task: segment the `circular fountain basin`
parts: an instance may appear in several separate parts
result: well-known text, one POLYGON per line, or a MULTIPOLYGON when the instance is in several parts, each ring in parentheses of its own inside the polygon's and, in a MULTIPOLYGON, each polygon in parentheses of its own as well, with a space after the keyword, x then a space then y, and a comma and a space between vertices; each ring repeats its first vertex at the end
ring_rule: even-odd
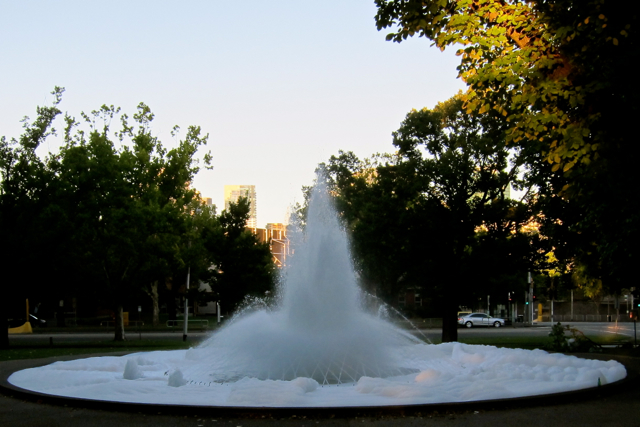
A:
POLYGON ((627 374, 623 365, 617 362, 586 359, 560 354, 551 354, 541 350, 501 349, 496 347, 448 343, 437 345, 416 344, 397 349, 397 360, 411 373, 383 378, 363 375, 357 381, 338 384, 321 384, 308 376, 287 380, 260 379, 247 376, 227 381, 186 380, 183 374, 201 362, 188 357, 190 350, 147 352, 118 356, 104 356, 53 363, 45 366, 17 371, 8 378, 8 382, 18 388, 48 395, 99 401, 182 406, 254 408, 326 408, 403 406, 482 401, 544 395, 578 390, 610 384, 624 379, 627 374))

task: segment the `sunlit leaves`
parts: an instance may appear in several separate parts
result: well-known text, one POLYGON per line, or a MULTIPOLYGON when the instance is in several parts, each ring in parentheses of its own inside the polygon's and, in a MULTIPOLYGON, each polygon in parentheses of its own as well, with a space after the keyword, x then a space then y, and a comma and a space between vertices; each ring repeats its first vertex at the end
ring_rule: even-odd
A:
MULTIPOLYGON (((540 144, 541 150, 547 152, 552 162, 560 161, 559 170, 569 171, 576 162, 589 163, 594 153, 581 147, 589 136, 578 128, 590 129, 601 117, 595 112, 585 112, 587 94, 598 89, 598 85, 576 86, 570 76, 580 71, 562 53, 563 42, 591 37, 597 45, 599 37, 614 46, 620 45, 619 36, 628 37, 628 24, 622 27, 616 22, 616 30, 606 30, 606 23, 611 23, 610 19, 598 10, 603 0, 592 0, 593 14, 585 16, 576 16, 575 26, 550 27, 548 19, 535 2, 527 1, 506 2, 497 0, 467 1, 397 1, 377 0, 378 12, 376 19, 379 28, 393 28, 387 39, 399 42, 414 34, 430 38, 441 49, 456 45, 465 47, 457 51, 462 60, 458 68, 460 77, 469 85, 466 101, 466 110, 481 113, 494 112, 506 118, 510 127, 507 140, 516 144, 531 143, 540 144), (558 157, 559 147, 547 151, 544 146, 554 140, 567 147, 558 157), (538 126, 542 121, 551 124, 545 128, 538 126), (602 31, 607 31, 608 37, 599 36, 602 31)), ((586 43, 582 48, 585 52, 594 48, 586 43)))

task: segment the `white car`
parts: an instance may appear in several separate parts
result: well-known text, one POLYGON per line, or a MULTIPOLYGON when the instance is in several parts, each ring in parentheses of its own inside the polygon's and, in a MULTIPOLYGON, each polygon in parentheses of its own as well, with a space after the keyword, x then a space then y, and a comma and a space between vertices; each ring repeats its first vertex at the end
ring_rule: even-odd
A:
POLYGON ((489 326, 500 327, 505 325, 505 320, 501 318, 496 318, 492 317, 485 313, 473 313, 458 317, 458 324, 465 327, 470 328, 474 326, 489 326))

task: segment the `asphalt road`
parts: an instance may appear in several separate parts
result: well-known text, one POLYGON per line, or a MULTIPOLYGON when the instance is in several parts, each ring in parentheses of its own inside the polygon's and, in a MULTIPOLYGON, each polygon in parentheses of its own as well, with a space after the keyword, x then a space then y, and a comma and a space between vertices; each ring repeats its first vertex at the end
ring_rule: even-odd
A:
MULTIPOLYGON (((492 336, 496 334, 503 334, 503 336, 520 336, 524 335, 535 336, 548 336, 551 330, 552 325, 549 321, 545 323, 537 323, 530 327, 512 327, 508 326, 500 328, 486 327, 469 328, 459 328, 459 335, 468 334, 475 334, 478 336, 492 336)), ((588 335, 618 335, 622 338, 633 338, 634 334, 634 327, 633 323, 625 322, 618 323, 612 322, 562 322, 563 325, 569 325, 578 329, 588 335)))
MULTIPOLYGON (((83 332, 50 332, 45 328, 35 330, 34 334, 16 335, 10 335, 10 345, 26 344, 37 345, 48 345, 52 339, 54 344, 86 344, 92 342, 113 340, 113 331, 87 333, 83 332)), ((551 323, 540 323, 530 327, 519 326, 515 327, 508 326, 499 328, 489 327, 459 328, 458 333, 461 340, 467 337, 490 339, 496 337, 521 337, 526 336, 543 338, 548 336, 551 330, 551 323)), ((577 322, 568 324, 577 328, 589 336, 593 337, 613 335, 618 336, 620 340, 632 340, 634 336, 634 323, 624 322, 619 323, 611 322, 577 322)), ((139 335, 137 331, 127 331, 127 339, 137 341, 140 337, 144 340, 169 340, 182 341, 182 330, 178 330, 166 332, 143 332, 139 335)), ((428 329, 419 329, 412 332, 417 336, 434 341, 439 341, 441 336, 441 330, 434 328, 428 329)), ((196 345, 212 333, 197 330, 188 333, 188 343, 196 345)))
MULTIPOLYGON (((73 344, 88 344, 92 342, 103 342, 113 340, 114 335, 112 331, 98 332, 50 332, 45 329, 40 329, 31 334, 18 334, 9 336, 10 345, 49 345, 52 341, 54 345, 73 344)), ((136 341, 140 339, 145 340, 153 340, 182 341, 183 337, 182 331, 158 332, 138 332, 130 331, 126 333, 126 340, 136 341)), ((187 337, 187 341, 191 344, 195 345, 204 339, 209 336, 210 332, 204 332, 198 331, 188 333, 187 337)))
MULTIPOLYGON (((544 338, 548 337, 551 330, 552 324, 548 322, 546 323, 538 323, 531 327, 518 325, 517 327, 509 326, 497 328, 491 327, 478 327, 468 328, 462 327, 458 329, 458 339, 463 341, 467 337, 490 339, 496 337, 535 337, 544 338)), ((578 329, 593 339, 614 335, 621 341, 634 339, 634 327, 633 323, 597 322, 563 322, 563 325, 570 325, 578 329)), ((414 333, 416 336, 425 337, 432 341, 439 341, 441 336, 441 329, 420 329, 414 333)))

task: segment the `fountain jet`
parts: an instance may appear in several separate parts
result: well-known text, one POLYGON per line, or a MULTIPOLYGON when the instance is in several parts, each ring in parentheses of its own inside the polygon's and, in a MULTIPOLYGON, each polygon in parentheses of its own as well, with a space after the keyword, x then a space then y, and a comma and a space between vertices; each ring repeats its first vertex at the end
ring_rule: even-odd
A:
POLYGON ((187 357, 199 360, 197 371, 185 372, 185 376, 196 381, 232 381, 249 376, 260 379, 289 380, 299 377, 313 378, 321 384, 356 382, 361 376, 384 377, 405 374, 411 371, 400 366, 394 356, 394 350, 403 345, 415 344, 416 339, 386 322, 364 312, 361 307, 361 294, 353 267, 347 235, 338 218, 324 180, 320 176, 310 198, 305 230, 292 233, 294 254, 282 277, 280 306, 272 310, 262 309, 236 319, 189 353, 187 357))

